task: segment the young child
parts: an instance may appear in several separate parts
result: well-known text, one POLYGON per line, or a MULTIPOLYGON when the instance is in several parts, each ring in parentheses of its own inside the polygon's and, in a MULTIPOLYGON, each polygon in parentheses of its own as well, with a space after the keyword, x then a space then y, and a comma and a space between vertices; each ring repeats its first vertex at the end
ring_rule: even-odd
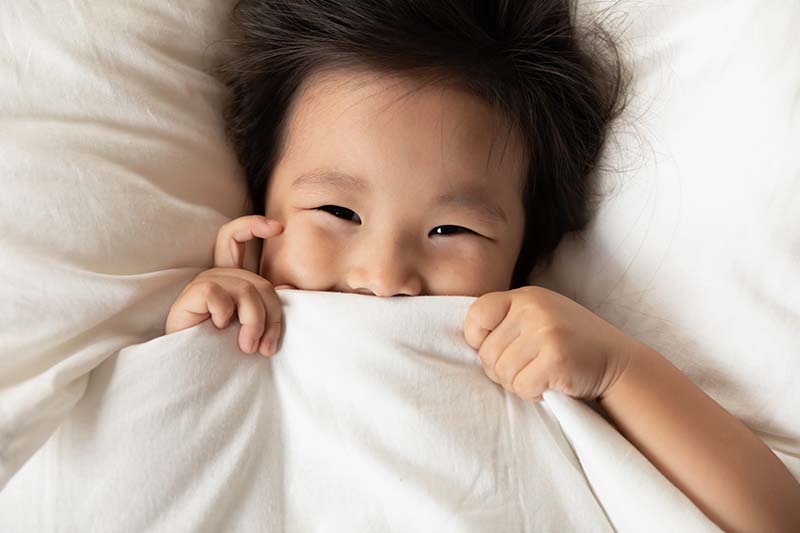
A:
POLYGON ((265 213, 236 219, 219 230, 213 268, 200 274, 180 293, 167 318, 166 333, 191 327, 209 318, 221 329, 229 325, 235 312, 241 325, 238 342, 245 353, 275 354, 280 336, 282 311, 275 289, 338 291, 380 296, 476 295, 464 325, 465 339, 476 349, 488 377, 522 399, 537 401, 548 388, 600 404, 622 433, 708 516, 726 530, 800 531, 800 486, 776 456, 743 425, 701 391, 656 351, 628 336, 567 297, 525 283, 533 266, 546 259, 566 232, 583 228, 589 218, 590 188, 587 179, 596 164, 610 121, 619 113, 625 98, 625 76, 615 47, 599 27, 577 39, 572 8, 563 1, 499 0, 331 0, 242 0, 233 13, 239 35, 223 73, 233 95, 227 115, 229 131, 247 175, 254 212, 265 213), (258 274, 242 269, 246 241, 265 238, 258 274))

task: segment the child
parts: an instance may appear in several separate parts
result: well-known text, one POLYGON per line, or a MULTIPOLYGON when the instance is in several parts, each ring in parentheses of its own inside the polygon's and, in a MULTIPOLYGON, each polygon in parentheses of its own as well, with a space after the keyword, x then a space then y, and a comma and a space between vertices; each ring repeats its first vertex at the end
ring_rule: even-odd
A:
POLYGON ((707 515, 724 529, 761 531, 800 530, 800 486, 776 456, 742 424, 702 392, 656 351, 626 335, 568 298, 525 283, 533 266, 546 259, 566 232, 583 228, 589 217, 589 174, 596 164, 609 125, 624 103, 625 79, 618 54, 599 28, 577 40, 570 6, 563 1, 499 0, 331 0, 242 0, 234 11, 239 37, 223 74, 233 93, 228 117, 229 131, 247 175, 254 211, 270 216, 253 215, 232 221, 220 230, 215 250, 215 267, 198 275, 180 294, 167 318, 166 333, 190 327, 210 318, 217 327, 226 327, 236 312, 241 325, 238 342, 244 352, 276 353, 283 316, 275 289, 338 291, 382 296, 469 295, 478 297, 467 314, 463 335, 478 354, 489 378, 525 400, 538 400, 547 388, 599 403, 623 434, 707 515), (265 238, 258 274, 242 269, 245 242, 265 238), (610 55, 588 48, 587 42, 605 43, 610 55))

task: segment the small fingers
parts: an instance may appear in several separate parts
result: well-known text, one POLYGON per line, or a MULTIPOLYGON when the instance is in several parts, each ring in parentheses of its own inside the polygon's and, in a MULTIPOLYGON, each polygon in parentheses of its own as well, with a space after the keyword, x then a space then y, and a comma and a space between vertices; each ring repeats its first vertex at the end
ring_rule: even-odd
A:
POLYGON ((517 393, 518 391, 514 390, 512 385, 518 375, 538 354, 538 349, 529 337, 525 336, 519 336, 506 348, 495 362, 492 369, 486 369, 488 376, 490 370, 493 375, 493 381, 501 385, 510 392, 517 393))
POLYGON ((211 314, 212 323, 219 329, 223 329, 227 327, 236 309, 236 304, 234 299, 224 288, 210 281, 211 287, 207 292, 206 300, 208 310, 211 314))
POLYGON ((265 331, 261 339, 258 349, 259 353, 267 357, 274 355, 277 351, 282 331, 283 318, 282 309, 282 305, 278 296, 274 289, 267 283, 256 287, 262 299, 266 312, 266 318, 265 331))
POLYGON ((167 334, 194 326, 206 320, 210 315, 213 323, 218 328, 224 328, 229 323, 235 309, 235 304, 233 299, 222 286, 212 281, 203 281, 190 284, 181 294, 171 308, 167 319, 166 330, 167 334))
POLYGON ((283 230, 283 226, 278 222, 259 215, 253 215, 237 218, 222 226, 217 235, 214 256, 214 265, 218 267, 243 268, 246 245, 245 243, 255 238, 267 239, 280 234, 283 230))
POLYGON ((241 325, 238 338, 239 348, 246 353, 254 353, 258 348, 260 340, 264 331, 266 313, 264 304, 259 293, 253 285, 249 283, 237 294, 237 310, 239 321, 241 325))
POLYGON ((511 307, 511 297, 507 291, 487 293, 473 302, 468 310, 464 325, 464 334, 467 344, 478 350, 486 338, 503 320, 511 307))
POLYGON ((488 334, 480 346, 478 352, 481 362, 489 377, 495 380, 496 374, 495 368, 498 361, 505 353, 519 338, 521 334, 519 324, 509 320, 502 322, 499 326, 488 334))
POLYGON ((550 382, 544 358, 538 355, 519 371, 513 379, 510 386, 511 391, 518 395, 522 399, 528 401, 541 401, 543 398, 543 393, 550 388, 550 382))

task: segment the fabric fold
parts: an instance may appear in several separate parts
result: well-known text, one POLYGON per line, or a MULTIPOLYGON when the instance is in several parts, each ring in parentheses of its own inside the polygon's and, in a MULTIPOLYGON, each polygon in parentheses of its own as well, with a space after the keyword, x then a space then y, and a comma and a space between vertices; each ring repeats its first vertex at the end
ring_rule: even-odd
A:
POLYGON ((280 352, 272 359, 240 353, 236 347, 237 327, 218 330, 210 323, 123 349, 92 372, 84 396, 55 435, 0 493, 0 530, 11 531, 66 529, 116 531, 218 530, 351 531, 570 531, 653 530, 652 512, 668 512, 670 528, 713 532, 709 522, 606 422, 581 402, 548 393, 543 403, 529 403, 509 394, 486 377, 474 350, 465 343, 461 327, 472 297, 431 297, 387 299, 358 295, 304 291, 278 291, 284 305, 285 329, 280 352))

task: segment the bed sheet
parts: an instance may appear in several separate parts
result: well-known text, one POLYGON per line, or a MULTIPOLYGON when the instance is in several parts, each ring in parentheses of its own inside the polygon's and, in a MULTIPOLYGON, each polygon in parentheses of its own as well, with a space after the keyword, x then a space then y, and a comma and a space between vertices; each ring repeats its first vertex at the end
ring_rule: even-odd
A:
POLYGON ((274 359, 245 355, 236 348, 236 329, 217 330, 209 323, 121 350, 94 370, 85 394, 55 435, 0 494, 0 531, 252 531, 255 524, 265 531, 399 531, 482 532, 489 531, 718 531, 702 514, 596 412, 577 400, 549 391, 543 403, 523 402, 485 377, 476 352, 465 343, 461 327, 472 297, 427 297, 391 300, 359 295, 305 291, 279 291, 285 310, 285 337, 274 359))

